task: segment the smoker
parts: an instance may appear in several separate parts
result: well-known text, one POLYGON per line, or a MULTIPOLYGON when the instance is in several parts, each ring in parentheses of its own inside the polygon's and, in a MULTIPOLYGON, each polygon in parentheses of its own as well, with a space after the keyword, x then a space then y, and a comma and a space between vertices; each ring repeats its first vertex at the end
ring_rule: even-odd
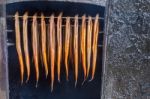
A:
MULTIPOLYGON (((49 98, 56 99, 60 98, 73 99, 79 98, 80 99, 142 99, 149 99, 150 95, 150 77, 149 79, 150 71, 149 73, 150 68, 149 63, 150 65, 150 48, 149 44, 150 40, 149 26, 150 20, 149 7, 150 3, 149 0, 52 0, 54 1, 48 0, 0 0, 0 99, 38 99, 49 98), (16 22, 14 16, 17 11, 19 14, 19 21, 22 25, 22 17, 27 10, 29 16, 33 17, 33 14, 42 12, 47 18, 52 14, 50 13, 55 13, 55 18, 63 11, 63 17, 69 16, 74 18, 75 15, 78 14, 80 19, 83 14, 89 15, 94 17, 96 13, 100 15, 100 24, 101 32, 99 33, 98 44, 97 64, 98 64, 96 71, 95 78, 92 82, 85 82, 82 86, 81 84, 83 81, 83 70, 79 70, 80 74, 76 88, 75 87, 74 75, 74 71, 68 70, 73 74, 69 74, 69 81, 66 81, 65 76, 65 68, 62 68, 61 79, 60 84, 57 80, 57 75, 55 82, 53 91, 51 93, 50 80, 50 76, 47 80, 45 77, 43 68, 40 69, 40 77, 37 88, 36 85, 34 65, 31 65, 31 74, 30 79, 27 83, 23 82, 21 85, 20 80, 20 71, 18 57, 15 46, 16 45, 15 38, 15 26, 14 22, 16 22), (107 1, 106 8, 102 7, 103 3, 107 1), (105 17, 105 25, 104 22, 104 10, 106 10, 105 17), (104 25, 105 29, 103 30, 104 25)), ((32 17, 28 21, 30 26, 32 23, 32 17)), ((20 27, 21 31, 25 27, 20 27)), ((31 57, 31 63, 34 61, 31 57)), ((29 27, 27 31, 31 31, 29 27)), ((41 68, 44 65, 40 65, 41 68)), ((30 35, 28 38, 31 39, 30 35)), ((72 23, 74 23, 72 18, 72 23)), ((23 77, 26 78, 26 75, 23 77)), ((30 55, 32 56, 32 52, 30 55)), ((61 65, 63 66, 63 62, 61 65)))
MULTIPOLYGON (((84 3, 71 2, 45 1, 26 1, 22 2, 8 3, 6 6, 6 11, 7 33, 7 39, 8 61, 8 66, 9 88, 9 99, 50 99, 58 99, 62 98, 67 99, 99 99, 101 95, 101 84, 102 76, 101 78, 102 70, 102 63, 103 59, 102 58, 103 54, 102 50, 103 48, 104 24, 104 14, 105 8, 102 6, 92 4, 84 3), (35 71, 34 69, 33 58, 30 59, 31 63, 31 73, 30 80, 26 83, 21 84, 20 81, 20 70, 18 57, 16 49, 16 44, 15 39, 16 41, 15 32, 15 20, 14 16, 16 12, 18 12, 20 17, 21 17, 23 16, 25 12, 28 12, 29 16, 33 16, 36 13, 44 13, 45 16, 49 16, 53 14, 57 17, 61 12, 63 13, 63 17, 67 17, 68 16, 72 18, 73 17, 77 14, 79 17, 79 25, 81 25, 81 17, 85 14, 86 16, 90 16, 94 18, 96 14, 99 14, 100 31, 98 35, 98 45, 97 62, 97 66, 94 80, 90 82, 89 81, 85 82, 82 86, 83 78, 83 72, 81 67, 81 63, 79 63, 79 72, 80 76, 78 78, 78 83, 76 87, 74 85, 75 80, 74 79, 74 71, 70 69, 69 77, 69 81, 66 81, 65 76, 65 69, 62 62, 61 65, 62 65, 61 80, 60 82, 56 81, 57 79, 56 77, 55 80, 54 90, 51 93, 50 85, 49 80, 50 82, 50 76, 47 80, 44 75, 44 69, 42 69, 42 65, 43 64, 39 63, 40 67, 39 69, 40 75, 39 79, 38 86, 36 86, 35 71)), ((28 19, 28 31, 30 35, 32 20, 28 19)), ((29 42, 29 49, 31 50, 31 37, 29 34, 28 38, 30 39, 29 42)), ((21 24, 23 24, 23 20, 20 18, 20 24, 21 24)), ((24 27, 20 25, 21 32, 24 27)), ((71 24, 73 24, 73 20, 71 20, 71 24)), ((64 31, 63 27, 61 31, 64 31)), ((33 54, 32 53, 30 50, 30 54, 33 54)), ((74 64, 70 64, 68 65, 72 65, 74 64)), ((48 21, 47 19, 46 22, 48 21)), ((26 79, 26 74, 25 77, 26 79)))

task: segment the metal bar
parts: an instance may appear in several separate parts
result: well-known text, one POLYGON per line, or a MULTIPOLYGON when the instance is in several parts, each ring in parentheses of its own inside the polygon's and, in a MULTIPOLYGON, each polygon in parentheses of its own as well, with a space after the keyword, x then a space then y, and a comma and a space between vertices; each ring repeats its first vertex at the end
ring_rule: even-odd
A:
MULTIPOLYGON (((10 15, 5 16, 8 18, 14 18, 16 16, 10 15)), ((104 20, 104 18, 103 17, 99 17, 100 20, 104 20)), ((28 18, 32 18, 34 16, 28 16, 28 18)), ((62 17, 62 19, 66 19, 68 17, 62 17)), ((45 16, 46 19, 51 17, 49 17, 49 16, 45 16)), ((23 16, 19 16, 19 18, 23 18, 23 16)), ((41 18, 41 16, 37 16, 37 18, 41 18)), ((70 19, 74 19, 74 17, 70 17, 70 19)), ((82 19, 82 17, 77 18, 80 19, 82 19)), ((95 17, 92 17, 92 19, 95 19, 95 17)), ((85 18, 88 19, 88 18, 89 17, 85 18)), ((58 17, 53 17, 56 18, 58 17)))
MULTIPOLYGON (((14 32, 14 30, 6 30, 6 32, 14 32)), ((99 32, 99 34, 104 34, 104 31, 100 31, 102 32, 99 32)))
POLYGON ((98 45, 98 47, 103 47, 103 45, 98 45))
MULTIPOLYGON (((7 42, 7 45, 8 47, 15 46, 15 43, 9 42, 7 42)), ((96 45, 99 47, 103 47, 103 45, 96 45)))
POLYGON ((6 32, 14 32, 14 30, 6 30, 6 32))
MULTIPOLYGON (((66 25, 62 25, 62 27, 66 27, 66 25)), ((69 25, 72 27, 74 27, 74 25, 69 25)), ((48 26, 50 24, 45 24, 48 26)), ((82 25, 77 25, 80 27, 82 25)), ((41 24, 38 24, 39 27, 41 24)), ((6 30, 9 31, 9 30, 10 29, 6 30)), ((31 25, 30 23, 29 25, 31 25)), ((56 25, 55 27, 57 27, 56 25)))

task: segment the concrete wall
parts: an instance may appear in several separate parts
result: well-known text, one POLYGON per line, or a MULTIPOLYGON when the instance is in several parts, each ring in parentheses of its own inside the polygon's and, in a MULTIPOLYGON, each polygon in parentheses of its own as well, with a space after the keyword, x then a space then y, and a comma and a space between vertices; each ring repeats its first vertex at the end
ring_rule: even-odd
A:
POLYGON ((107 0, 109 1, 106 8, 106 14, 107 12, 106 19, 105 35, 106 37, 105 42, 106 44, 105 49, 103 74, 102 95, 102 99, 150 99, 150 0, 107 0))
POLYGON ((9 96, 7 95, 9 94, 8 87, 8 74, 7 69, 8 71, 7 66, 7 60, 6 53, 7 55, 6 46, 6 39, 5 24, 5 2, 4 0, 0 0, 0 99, 8 99, 9 96))

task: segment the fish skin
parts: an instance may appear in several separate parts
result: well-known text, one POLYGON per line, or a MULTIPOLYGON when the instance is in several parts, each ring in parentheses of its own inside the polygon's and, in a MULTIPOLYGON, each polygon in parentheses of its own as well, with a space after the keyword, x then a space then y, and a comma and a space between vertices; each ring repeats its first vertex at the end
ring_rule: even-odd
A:
POLYGON ((92 43, 91 45, 92 41, 92 25, 93 27, 92 18, 90 15, 88 18, 88 22, 87 35, 87 76, 88 78, 90 69, 91 57, 91 49, 92 51, 91 47, 92 43))
POLYGON ((98 39, 99 25, 99 16, 97 13, 94 24, 93 37, 93 44, 92 49, 93 55, 92 66, 93 64, 92 69, 92 76, 90 81, 92 81, 94 79, 96 67, 97 53, 97 47, 98 39))
POLYGON ((86 63, 86 15, 83 15, 82 18, 81 32, 81 51, 82 61, 82 65, 84 73, 84 80, 83 83, 86 79, 87 77, 87 73, 86 70, 87 72, 86 63))
POLYGON ((60 83, 60 73, 61 65, 60 67, 61 63, 62 51, 62 13, 60 13, 59 17, 58 15, 57 24, 57 70, 58 80, 60 83))
POLYGON ((55 26, 54 19, 54 15, 51 15, 49 20, 50 26, 49 30, 50 29, 49 33, 50 32, 49 34, 50 38, 50 49, 51 63, 51 93, 53 90, 54 82, 54 78, 55 76, 54 75, 55 71, 54 73, 55 65, 54 67, 55 63, 55 26))
POLYGON ((21 84, 23 84, 24 74, 24 65, 22 52, 21 47, 21 42, 20 38, 21 40, 20 33, 20 25, 19 18, 19 14, 20 13, 16 12, 15 17, 15 25, 16 39, 16 48, 19 60, 20 66, 20 74, 21 84))
POLYGON ((38 30, 37 24, 38 26, 37 21, 37 15, 36 13, 33 17, 32 24, 32 40, 33 54, 33 58, 35 67, 36 75, 36 88, 39 80, 39 57, 38 52, 39 54, 38 45, 38 33, 37 28, 38 30))
POLYGON ((68 82, 68 71, 69 73, 68 65, 68 61, 69 49, 70 45, 69 47, 70 43, 69 45, 70 37, 70 17, 67 17, 66 20, 66 30, 65 34, 66 32, 65 37, 65 61, 66 75, 66 79, 68 82))
POLYGON ((74 45, 73 43, 74 47, 74 57, 75 71, 75 86, 76 88, 78 77, 78 15, 75 16, 74 29, 74 43, 73 41, 74 45))
POLYGON ((30 77, 30 58, 29 54, 28 41, 28 27, 27 29, 28 21, 28 12, 26 12, 23 17, 23 43, 24 47, 25 59, 27 71, 27 77, 26 81, 27 83, 30 77))
POLYGON ((48 74, 48 67, 47 58, 46 45, 46 25, 45 18, 43 14, 41 14, 41 38, 42 52, 42 56, 44 65, 46 78, 47 78, 48 74))

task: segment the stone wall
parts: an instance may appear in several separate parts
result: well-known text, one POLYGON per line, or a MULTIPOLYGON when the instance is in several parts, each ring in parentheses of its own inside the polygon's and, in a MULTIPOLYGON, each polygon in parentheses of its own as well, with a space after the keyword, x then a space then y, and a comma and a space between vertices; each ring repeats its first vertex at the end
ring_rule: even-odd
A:
POLYGON ((7 62, 6 53, 7 55, 6 46, 6 39, 5 24, 5 2, 4 0, 0 0, 0 99, 7 99, 9 98, 8 93, 9 95, 8 86, 8 74, 7 69, 8 71, 7 66, 7 62))
POLYGON ((105 39, 106 37, 105 42, 106 43, 104 51, 105 51, 104 58, 103 76, 102 93, 102 99, 150 99, 150 0, 107 0, 109 1, 106 8, 106 19, 105 34, 106 32, 105 39))

